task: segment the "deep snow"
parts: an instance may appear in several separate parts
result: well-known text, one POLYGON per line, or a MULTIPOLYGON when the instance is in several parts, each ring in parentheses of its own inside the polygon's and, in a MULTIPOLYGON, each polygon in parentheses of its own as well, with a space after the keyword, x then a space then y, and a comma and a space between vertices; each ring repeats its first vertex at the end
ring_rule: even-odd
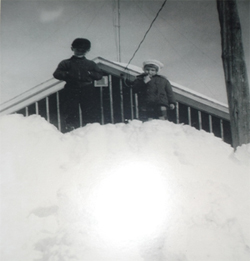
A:
POLYGON ((93 261, 164 261, 250 261, 250 160, 250 145, 244 145, 235 152, 230 146, 212 135, 185 125, 178 125, 165 121, 156 120, 145 123, 136 120, 126 124, 105 125, 91 124, 67 134, 62 134, 52 125, 39 116, 24 117, 16 114, 0 117, 1 145, 1 227, 1 261, 66 261, 70 260, 93 261))

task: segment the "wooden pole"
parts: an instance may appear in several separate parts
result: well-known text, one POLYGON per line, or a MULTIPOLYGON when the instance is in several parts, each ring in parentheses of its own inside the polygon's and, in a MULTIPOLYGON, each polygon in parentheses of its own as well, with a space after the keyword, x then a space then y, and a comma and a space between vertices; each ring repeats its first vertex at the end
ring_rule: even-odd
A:
POLYGON ((249 89, 246 66, 244 59, 244 54, 242 40, 240 20, 237 9, 236 0, 217 0, 217 7, 221 30, 222 59, 226 84, 229 107, 230 118, 232 137, 232 141, 234 149, 241 145, 250 143, 250 100, 249 89))

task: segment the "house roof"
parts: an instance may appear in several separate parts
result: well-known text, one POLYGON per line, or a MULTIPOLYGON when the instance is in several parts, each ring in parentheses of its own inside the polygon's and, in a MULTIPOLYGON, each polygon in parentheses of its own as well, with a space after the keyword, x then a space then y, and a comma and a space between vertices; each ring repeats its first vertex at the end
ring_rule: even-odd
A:
MULTIPOLYGON (((229 120, 229 114, 227 105, 219 102, 206 96, 192 90, 191 89, 171 81, 170 80, 177 101, 188 106, 192 107, 218 117, 229 120)), ((64 82, 52 78, 40 84, 4 103, 0 105, 0 115, 5 114, 12 113, 39 100, 44 98, 51 94, 56 92, 63 88, 64 82)), ((127 66, 126 64, 108 60, 102 57, 96 57, 93 61, 97 63, 100 68, 106 73, 132 81, 136 78, 136 76, 142 72, 142 69, 136 66, 130 64, 127 66)))
MULTIPOLYGON (((195 108, 202 111, 205 111, 213 115, 229 120, 229 114, 228 105, 211 98, 191 89, 176 83, 172 81, 170 81, 177 100, 182 103, 195 108)), ((142 73, 142 68, 135 66, 130 64, 128 65, 124 63, 112 61, 106 59, 102 57, 96 57, 94 60, 102 70, 118 77, 125 77, 131 81, 135 79, 138 74, 142 73)))

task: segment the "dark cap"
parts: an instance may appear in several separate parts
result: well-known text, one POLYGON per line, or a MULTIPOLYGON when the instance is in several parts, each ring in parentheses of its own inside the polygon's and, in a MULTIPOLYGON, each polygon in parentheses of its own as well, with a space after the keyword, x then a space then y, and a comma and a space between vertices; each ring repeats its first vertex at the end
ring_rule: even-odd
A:
POLYGON ((72 43, 72 47, 75 48, 79 48, 83 49, 87 51, 91 48, 91 43, 88 39, 80 38, 76 38, 72 43))

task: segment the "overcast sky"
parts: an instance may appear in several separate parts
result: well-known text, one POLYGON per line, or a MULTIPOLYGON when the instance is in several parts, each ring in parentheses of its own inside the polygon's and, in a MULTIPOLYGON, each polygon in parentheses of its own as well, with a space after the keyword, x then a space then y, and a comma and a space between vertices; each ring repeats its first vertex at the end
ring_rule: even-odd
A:
MULTIPOLYGON (((87 54, 87 58, 92 59, 98 56, 117 62, 117 45, 115 1, 103 0, 99 1, 37 0, 2 0, 1 5, 1 101, 5 101, 42 82, 52 78, 52 74, 61 60, 68 58, 72 55, 70 48, 72 41, 78 37, 88 38, 92 43, 92 50, 87 54)), ((150 58, 162 61, 166 65, 161 72, 170 80, 222 102, 227 102, 221 56, 220 29, 216 4, 216 0, 190 1, 168 0, 131 64, 141 66, 143 61, 150 58)), ((153 19, 164 1, 142 1, 120 0, 121 34, 121 60, 124 64, 129 61, 153 19)), ((237 3, 241 21, 246 64, 249 72, 249 52, 250 1, 242 0, 237 3)))

